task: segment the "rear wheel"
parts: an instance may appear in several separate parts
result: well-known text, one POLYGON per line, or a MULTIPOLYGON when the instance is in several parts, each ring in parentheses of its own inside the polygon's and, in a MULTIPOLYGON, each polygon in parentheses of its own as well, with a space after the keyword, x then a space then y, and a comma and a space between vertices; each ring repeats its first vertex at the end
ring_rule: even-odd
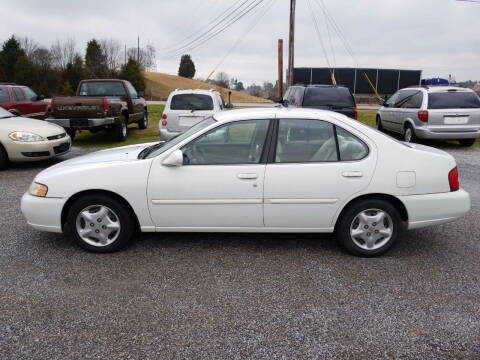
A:
POLYGON ((465 147, 469 147, 471 146, 475 143, 476 139, 460 139, 458 140, 460 144, 460 145, 465 147))
POLYGON ((72 141, 74 140, 76 133, 76 129, 74 128, 65 128, 66 132, 70 137, 72 141))
POLYGON ((143 119, 138 122, 139 129, 146 129, 148 126, 148 113, 146 109, 144 112, 143 119))
POLYGON ((376 120, 376 125, 378 130, 383 132, 384 130, 383 125, 382 127, 381 119, 379 115, 377 115, 376 120))
POLYGON ((68 231, 79 246, 86 250, 94 252, 105 253, 117 251, 127 245, 131 239, 134 231, 134 222, 130 213, 124 204, 112 198, 102 194, 91 194, 83 197, 74 202, 68 213, 67 220, 67 227, 68 231))
POLYGON ((408 123, 405 127, 404 134, 404 141, 407 142, 414 142, 414 143, 418 142, 418 139, 414 131, 413 127, 409 124, 408 123))
POLYGON ((398 211, 391 203, 381 199, 366 199, 355 203, 347 209, 339 220, 336 230, 336 236, 341 246, 354 255, 360 256, 371 257, 380 255, 384 253, 393 246, 401 229, 402 220, 398 211))
POLYGON ((127 118, 123 115, 122 115, 119 121, 119 122, 114 125, 113 130, 114 140, 117 141, 124 141, 127 139, 128 131, 127 118))
POLYGON ((0 143, 0 170, 6 169, 8 167, 9 161, 8 155, 5 150, 4 148, 0 143))

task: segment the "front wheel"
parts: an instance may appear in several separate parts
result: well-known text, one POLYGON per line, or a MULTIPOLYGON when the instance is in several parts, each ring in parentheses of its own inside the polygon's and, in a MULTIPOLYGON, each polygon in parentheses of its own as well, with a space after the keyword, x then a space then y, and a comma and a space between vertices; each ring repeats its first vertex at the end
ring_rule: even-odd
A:
POLYGON ((114 140, 117 141, 122 142, 126 140, 127 139, 128 131, 128 125, 127 120, 125 116, 121 116, 120 120, 115 124, 113 128, 113 132, 114 140))
POLYGON ((86 250, 94 252, 103 253, 114 252, 126 246, 132 237, 134 229, 134 224, 132 216, 123 204, 116 200, 107 196, 100 194, 96 195, 92 194, 83 197, 74 202, 68 213, 67 220, 67 227, 68 231, 79 246, 86 250))
POLYGON ((148 125, 148 113, 146 109, 144 112, 143 119, 138 122, 139 129, 147 129, 148 125))
POLYGON ((2 170, 7 168, 9 164, 9 160, 8 155, 6 152, 6 151, 2 145, 0 143, 0 170, 2 170))
POLYGON ((74 140, 76 133, 76 129, 74 128, 66 128, 66 132, 70 137, 72 142, 74 140))
POLYGON ((353 255, 369 257, 378 256, 384 253, 393 246, 402 228, 402 221, 398 210, 390 203, 381 199, 367 199, 358 202, 348 208, 339 220, 336 230, 336 236, 341 246, 353 255))
POLYGON ((458 140, 461 146, 465 147, 469 147, 473 145, 475 143, 476 139, 460 139, 458 140))

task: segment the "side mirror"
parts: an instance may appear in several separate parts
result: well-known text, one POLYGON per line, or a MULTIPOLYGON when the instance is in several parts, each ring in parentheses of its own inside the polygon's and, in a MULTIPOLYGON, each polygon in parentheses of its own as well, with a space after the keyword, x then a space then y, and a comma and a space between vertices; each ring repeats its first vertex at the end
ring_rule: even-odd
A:
POLYGON ((45 98, 45 96, 43 95, 38 95, 36 100, 39 101, 46 99, 45 98))
POLYGON ((139 91, 137 92, 138 96, 139 97, 140 97, 144 98, 145 96, 145 92, 143 91, 139 91))
POLYGON ((171 167, 175 167, 182 166, 183 164, 183 154, 182 150, 176 150, 173 152, 162 161, 162 165, 171 167))
POLYGON ((227 103, 225 106, 226 109, 232 109, 233 108, 233 104, 231 103, 227 103))

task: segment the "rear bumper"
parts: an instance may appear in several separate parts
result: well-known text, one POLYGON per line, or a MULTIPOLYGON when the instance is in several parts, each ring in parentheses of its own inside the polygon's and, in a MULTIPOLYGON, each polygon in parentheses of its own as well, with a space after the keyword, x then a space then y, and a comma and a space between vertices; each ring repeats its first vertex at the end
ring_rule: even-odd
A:
POLYGON ((29 225, 38 230, 43 231, 62 233, 61 218, 61 213, 66 200, 67 199, 53 198, 45 198, 33 196, 26 192, 21 199, 21 210, 29 225))
POLYGON ((417 137, 425 139, 463 139, 480 138, 480 126, 476 127, 471 127, 463 129, 458 127, 449 128, 448 126, 442 127, 432 127, 427 126, 423 127, 418 127, 414 130, 417 137))
POLYGON ((159 130, 160 139, 163 140, 169 140, 174 137, 182 133, 180 132, 176 132, 170 131, 163 127, 162 126, 159 130))
POLYGON ((460 190, 446 193, 428 194, 421 195, 399 196, 398 197, 406 207, 409 219, 408 224, 408 229, 415 229, 437 224, 445 223, 453 221, 463 216, 469 211, 471 206, 470 196, 465 190, 461 189, 460 190))
POLYGON ((70 119, 66 118, 49 118, 45 119, 45 121, 59 125, 65 128, 91 128, 95 127, 115 124, 118 118, 112 117, 106 117, 104 118, 74 118, 70 119))
POLYGON ((6 148, 10 160, 14 162, 39 161, 43 160, 67 153, 71 147, 71 140, 68 135, 60 139, 35 142, 10 142, 6 148))

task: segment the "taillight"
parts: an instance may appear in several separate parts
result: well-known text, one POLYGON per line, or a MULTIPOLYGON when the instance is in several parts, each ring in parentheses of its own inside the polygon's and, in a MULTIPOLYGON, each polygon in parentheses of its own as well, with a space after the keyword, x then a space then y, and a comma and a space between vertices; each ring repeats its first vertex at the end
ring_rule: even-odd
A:
POLYGON ((424 110, 420 110, 422 111, 418 111, 418 119, 423 122, 428 122, 429 115, 428 111, 424 110))
POLYGON ((455 191, 459 190, 460 187, 459 180, 458 168, 456 167, 450 171, 448 176, 450 188, 451 191, 455 191))
POLYGON ((107 112, 108 112, 109 108, 109 104, 107 99, 105 98, 103 99, 103 103, 104 111, 107 112))
POLYGON ((53 114, 54 108, 54 99, 52 98, 50 105, 50 110, 53 114))
POLYGON ((354 119, 358 119, 358 108, 359 107, 355 106, 354 111, 354 119))
POLYGON ((166 120, 162 120, 161 124, 163 125, 161 126, 167 126, 167 121, 166 120))
POLYGON ((162 117, 162 119, 167 119, 167 115, 165 114, 163 114, 162 117))

